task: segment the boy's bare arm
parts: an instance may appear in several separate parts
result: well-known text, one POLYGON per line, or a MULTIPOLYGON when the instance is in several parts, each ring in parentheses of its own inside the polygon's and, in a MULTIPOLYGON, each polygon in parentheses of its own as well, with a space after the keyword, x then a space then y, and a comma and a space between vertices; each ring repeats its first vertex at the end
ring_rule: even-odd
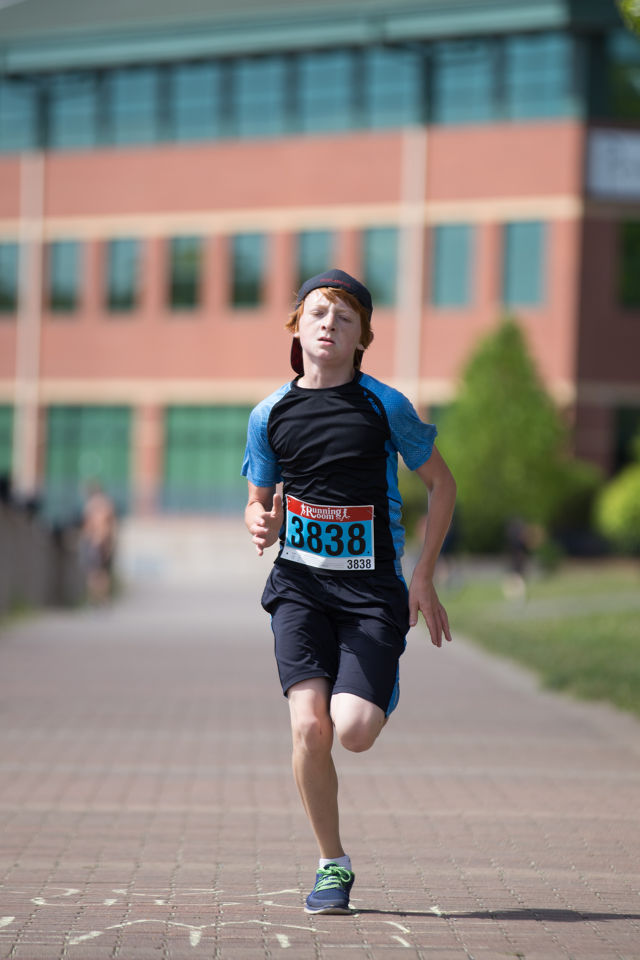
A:
POLYGON ((418 613, 422 612, 428 627, 432 642, 437 647, 441 647, 443 634, 449 642, 451 637, 446 611, 439 600, 433 582, 435 567, 443 542, 451 522, 456 496, 456 486, 454 478, 439 452, 434 448, 430 459, 416 471, 428 489, 429 503, 424 543, 413 573, 409 590, 410 625, 415 626, 418 620, 418 613))
POLYGON ((275 492, 275 486, 267 487, 259 487, 248 482, 248 502, 245 511, 245 523, 251 535, 259 555, 262 556, 264 549, 276 542, 283 522, 284 513, 281 495, 275 492))

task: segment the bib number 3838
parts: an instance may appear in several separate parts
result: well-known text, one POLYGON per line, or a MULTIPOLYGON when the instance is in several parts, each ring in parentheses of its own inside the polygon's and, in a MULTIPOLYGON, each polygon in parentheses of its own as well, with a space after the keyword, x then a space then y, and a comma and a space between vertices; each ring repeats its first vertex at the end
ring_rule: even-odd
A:
POLYGON ((361 570, 373 570, 375 566, 373 529, 374 506, 336 506, 312 504, 287 495, 287 517, 285 542, 281 556, 285 559, 324 569, 348 571, 361 570))

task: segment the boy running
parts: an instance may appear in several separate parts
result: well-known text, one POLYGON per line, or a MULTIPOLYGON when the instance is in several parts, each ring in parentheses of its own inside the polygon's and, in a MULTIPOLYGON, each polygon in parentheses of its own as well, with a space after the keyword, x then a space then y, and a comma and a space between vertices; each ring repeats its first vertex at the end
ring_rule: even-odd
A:
POLYGON ((304 282, 287 325, 293 335, 290 363, 298 376, 261 402, 251 413, 243 473, 248 479, 249 496, 244 518, 259 555, 280 538, 280 551, 265 586, 261 605, 271 614, 277 666, 291 715, 294 778, 321 854, 315 883, 304 905, 307 913, 349 913, 349 896, 355 876, 340 839, 337 776, 331 753, 334 733, 346 749, 357 752, 370 749, 398 702, 398 661, 405 648, 405 636, 422 611, 434 646, 451 639, 446 613, 432 584, 435 564, 452 517, 456 483, 434 444, 436 428, 421 421, 406 396, 360 371, 361 357, 373 338, 371 327, 372 301, 368 288, 341 270, 330 270, 304 282), (422 479, 428 492, 428 515, 424 544, 407 591, 400 565, 404 539, 397 479, 397 453, 422 479), (283 481, 283 497, 275 488, 283 481))

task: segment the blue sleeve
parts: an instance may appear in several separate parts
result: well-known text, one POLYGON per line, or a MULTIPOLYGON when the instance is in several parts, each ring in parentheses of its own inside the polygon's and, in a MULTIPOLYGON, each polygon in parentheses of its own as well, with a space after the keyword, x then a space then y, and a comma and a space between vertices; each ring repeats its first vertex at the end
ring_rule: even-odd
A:
POLYGON ((281 481, 281 473, 277 457, 269 443, 267 430, 269 417, 274 404, 288 387, 288 385, 259 404, 250 413, 247 435, 247 441, 241 474, 257 487, 271 487, 281 481))
POLYGON ((410 470, 416 470, 430 458, 437 433, 436 427, 421 420, 408 398, 398 391, 363 374, 361 382, 377 396, 384 406, 391 432, 391 440, 397 450, 410 470))

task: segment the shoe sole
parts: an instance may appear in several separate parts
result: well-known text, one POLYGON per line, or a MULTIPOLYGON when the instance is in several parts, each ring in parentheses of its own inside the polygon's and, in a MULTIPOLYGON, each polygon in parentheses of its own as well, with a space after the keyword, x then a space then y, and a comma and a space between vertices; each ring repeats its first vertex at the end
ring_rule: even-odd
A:
POLYGON ((306 914, 317 915, 351 915, 354 911, 349 907, 346 908, 337 906, 315 909, 305 906, 304 910, 306 914))

